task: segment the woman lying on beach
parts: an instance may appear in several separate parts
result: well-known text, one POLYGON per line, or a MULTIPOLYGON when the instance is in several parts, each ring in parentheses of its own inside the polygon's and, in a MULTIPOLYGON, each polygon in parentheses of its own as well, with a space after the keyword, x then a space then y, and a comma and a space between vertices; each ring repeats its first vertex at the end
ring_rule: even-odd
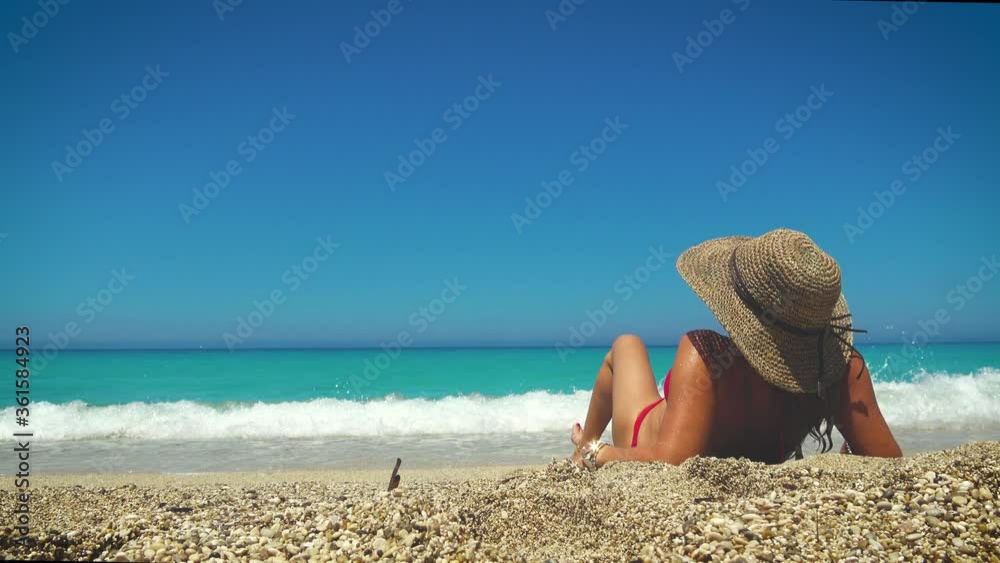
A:
POLYGON ((801 455, 801 444, 809 434, 818 441, 823 452, 831 450, 834 425, 846 440, 845 450, 865 456, 898 457, 902 454, 878 407, 867 366, 853 346, 853 329, 842 290, 839 264, 800 232, 781 229, 756 237, 729 237, 707 241, 682 253, 676 265, 683 278, 714 313, 729 336, 706 330, 689 331, 681 340, 664 385, 664 398, 660 397, 645 347, 639 338, 630 334, 617 338, 599 370, 584 427, 573 426, 574 461, 593 470, 610 461, 657 461, 678 464, 693 456, 742 457, 773 464, 801 455), (598 441, 610 421, 614 446, 598 441))

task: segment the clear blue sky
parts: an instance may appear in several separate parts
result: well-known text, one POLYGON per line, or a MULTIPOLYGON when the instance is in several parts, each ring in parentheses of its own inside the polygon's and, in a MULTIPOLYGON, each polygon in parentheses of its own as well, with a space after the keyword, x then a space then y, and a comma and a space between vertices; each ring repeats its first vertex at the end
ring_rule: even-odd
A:
MULTIPOLYGON (((243 2, 220 19, 210 0, 194 2, 69 2, 25 43, 8 38, 2 49, 5 138, 0 296, 4 327, 28 323, 43 344, 69 321, 81 327, 69 346, 224 346, 223 336, 276 289, 286 298, 243 346, 367 346, 389 341, 404 329, 414 333, 414 345, 553 345, 609 298, 618 307, 587 344, 607 343, 616 333, 631 332, 668 345, 687 329, 717 325, 676 273, 672 257, 701 240, 732 234, 757 235, 782 225, 804 231, 840 261, 856 326, 872 329, 872 340, 894 342, 943 308, 950 316, 937 341, 1000 339, 1000 279, 983 281, 959 311, 952 289, 979 274, 981 259, 1000 252, 996 168, 1000 112, 997 108, 1000 9, 991 5, 923 5, 885 39, 876 22, 892 17, 892 4, 875 2, 585 2, 553 28, 545 13, 559 2, 442 2, 401 0, 402 10, 347 62, 342 48, 389 2, 243 2), (771 136, 779 147, 725 202, 717 185, 771 136), (390 189, 384 174, 439 127, 444 138, 405 181, 390 189), (850 240, 844 228, 899 178, 907 188, 867 230, 850 240), (410 319, 454 278, 468 288, 421 334, 410 319), (528 225, 511 219, 564 169, 574 180, 528 225), (902 167, 948 127, 959 136, 916 181, 902 167), (233 160, 240 173, 195 216, 178 210, 233 160), (674 255, 627 299, 615 284, 646 262, 650 246, 674 255), (294 289, 282 273, 312 254, 320 236, 341 245, 294 289), (679 72, 673 56, 729 8, 721 33, 679 72), (103 120, 112 129, 70 173, 52 169, 103 120), (789 139, 778 122, 824 85, 829 95, 789 139), (593 141, 616 116, 627 126, 584 170, 576 150, 593 141), (246 139, 272 123, 282 128, 251 162, 246 139), (461 119, 448 109, 478 92, 484 99, 461 119), (101 292, 120 269, 134 278, 120 293, 101 292), (284 127, 271 111, 284 108, 295 117, 284 127), (99 314, 85 300, 110 297, 99 314), (137 87, 141 102, 120 99, 137 87), (167 76, 145 78, 157 65, 167 76)), ((34 1, 8 1, 0 6, 3 33, 18 33, 40 8, 34 1)))

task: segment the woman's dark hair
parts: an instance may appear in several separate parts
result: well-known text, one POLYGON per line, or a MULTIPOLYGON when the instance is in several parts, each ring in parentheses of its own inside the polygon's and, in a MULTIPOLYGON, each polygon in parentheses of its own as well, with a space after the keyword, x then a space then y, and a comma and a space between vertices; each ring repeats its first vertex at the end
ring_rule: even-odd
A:
MULTIPOLYGON (((785 459, 802 459, 802 445, 806 437, 811 437, 817 442, 819 454, 829 452, 833 446, 833 440, 832 433, 835 426, 835 416, 847 384, 846 378, 851 376, 848 371, 842 379, 825 390, 822 397, 815 395, 805 395, 785 393, 785 399, 789 404, 790 409, 785 412, 793 412, 796 423, 796 429, 806 428, 806 431, 793 450, 786 453, 785 459)), ((857 353, 851 355, 851 361, 855 357, 863 359, 857 353)), ((863 371, 856 376, 862 376, 863 371)))

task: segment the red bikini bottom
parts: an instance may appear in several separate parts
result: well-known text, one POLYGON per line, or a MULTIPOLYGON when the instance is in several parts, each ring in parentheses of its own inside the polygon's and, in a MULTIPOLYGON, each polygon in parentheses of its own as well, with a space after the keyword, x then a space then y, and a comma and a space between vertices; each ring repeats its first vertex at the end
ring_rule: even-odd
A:
POLYGON ((642 423, 649 412, 663 401, 666 401, 669 392, 669 388, 671 369, 666 376, 664 384, 664 397, 652 403, 643 409, 637 417, 634 424, 631 447, 637 447, 638 437, 641 426, 642 423))

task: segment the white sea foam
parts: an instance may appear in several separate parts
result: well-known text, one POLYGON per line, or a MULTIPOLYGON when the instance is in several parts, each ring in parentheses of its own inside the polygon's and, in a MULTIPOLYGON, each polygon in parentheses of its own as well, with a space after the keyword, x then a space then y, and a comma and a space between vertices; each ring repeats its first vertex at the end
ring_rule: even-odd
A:
MULTIPOLYGON (((584 419, 589 400, 589 391, 561 394, 538 391, 501 397, 457 396, 433 400, 392 398, 363 402, 327 398, 298 402, 270 403, 204 404, 185 401, 166 403, 136 403, 94 407, 78 401, 64 404, 33 403, 31 410, 32 430, 37 441, 115 438, 150 440, 261 438, 278 438, 490 434, 519 434, 568 430, 570 423, 584 419)), ((923 373, 910 382, 875 382, 876 394, 883 414, 892 428, 919 430, 996 430, 1000 436, 1000 370, 984 369, 972 374, 923 373)), ((12 440, 12 433, 25 430, 14 425, 14 408, 5 408, 0 415, 0 440, 12 440)))
POLYGON ((1000 369, 984 368, 973 374, 919 373, 912 382, 875 382, 876 395, 880 408, 890 427, 923 430, 945 429, 949 430, 968 429, 982 430, 996 428, 1000 437, 1000 369))

